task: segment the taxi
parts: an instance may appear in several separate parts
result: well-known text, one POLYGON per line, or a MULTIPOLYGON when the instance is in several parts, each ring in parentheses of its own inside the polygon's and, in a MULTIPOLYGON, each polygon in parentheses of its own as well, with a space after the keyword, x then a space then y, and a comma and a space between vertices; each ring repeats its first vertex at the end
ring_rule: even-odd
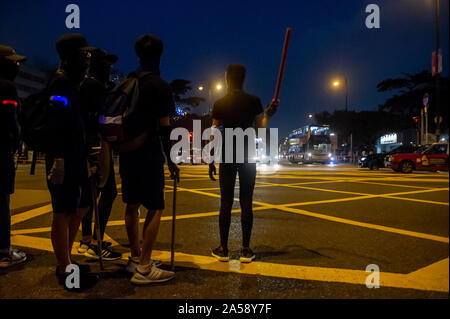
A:
POLYGON ((431 146, 424 150, 413 153, 395 154, 388 156, 387 166, 398 172, 406 173, 410 173, 415 170, 420 171, 449 171, 449 150, 448 143, 433 143, 431 146))

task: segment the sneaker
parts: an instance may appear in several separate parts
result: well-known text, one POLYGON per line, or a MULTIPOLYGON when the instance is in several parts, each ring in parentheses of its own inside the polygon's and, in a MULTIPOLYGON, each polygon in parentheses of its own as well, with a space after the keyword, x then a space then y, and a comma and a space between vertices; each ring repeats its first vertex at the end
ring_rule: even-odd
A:
POLYGON ((69 273, 59 273, 59 269, 58 268, 56 274, 58 281, 58 283, 63 286, 67 291, 80 292, 91 288, 95 286, 99 280, 99 276, 95 274, 91 273, 80 272, 80 286, 79 288, 73 287, 75 288, 68 288, 66 285, 66 278, 71 274, 69 273))
POLYGON ((213 257, 214 257, 220 261, 224 262, 228 262, 229 260, 228 249, 223 249, 222 246, 216 247, 218 248, 213 249, 211 253, 213 257))
MULTIPOLYGON (((81 240, 80 239, 80 244, 78 249, 78 253, 83 254, 85 254, 89 248, 90 243, 91 244, 90 240, 89 242, 85 242, 81 240)), ((107 241, 102 241, 102 245, 104 249, 105 249, 112 246, 112 243, 107 241)))
POLYGON ((85 254, 89 248, 90 242, 88 242, 80 241, 80 243, 79 247, 77 251, 81 254, 85 254))
POLYGON ((252 262, 255 258, 255 254, 253 252, 250 248, 242 248, 241 252, 240 261, 240 262, 244 263, 248 263, 252 262))
POLYGON ((4 253, 0 254, 0 268, 7 268, 21 263, 26 261, 27 257, 25 253, 21 251, 11 248, 9 253, 4 253))
POLYGON ((102 241, 102 246, 105 248, 111 247, 112 246, 112 242, 106 241, 102 241))
MULTIPOLYGON (((126 266, 125 265, 125 270, 129 273, 133 273, 135 272, 137 267, 139 264, 139 257, 130 257, 132 256, 128 257, 128 262, 126 266)), ((161 266, 162 265, 162 261, 159 259, 151 259, 152 263, 157 267, 161 266)))
MULTIPOLYGON (((110 247, 107 248, 103 247, 102 254, 102 259, 106 261, 110 261, 117 260, 122 258, 122 254, 118 252, 114 252, 110 247)), ((98 246, 96 245, 90 244, 88 249, 84 255, 91 258, 99 259, 98 246)))
POLYGON ((156 265, 152 263, 149 267, 136 267, 136 271, 131 279, 131 282, 138 285, 142 285, 154 283, 159 283, 169 281, 175 277, 175 273, 170 271, 163 270, 156 267, 156 265), (151 268, 147 271, 142 271, 142 268, 151 268))

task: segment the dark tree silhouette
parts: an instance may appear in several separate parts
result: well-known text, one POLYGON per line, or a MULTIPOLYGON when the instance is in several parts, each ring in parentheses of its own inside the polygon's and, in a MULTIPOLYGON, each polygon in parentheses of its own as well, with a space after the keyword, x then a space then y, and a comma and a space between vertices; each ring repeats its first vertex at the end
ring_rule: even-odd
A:
MULTIPOLYGON (((430 126, 434 126, 433 120, 437 113, 437 106, 435 100, 436 92, 435 79, 429 71, 425 70, 416 74, 411 74, 405 73, 403 78, 390 78, 380 82, 377 86, 378 92, 384 92, 391 91, 396 92, 393 96, 387 99, 385 103, 379 106, 379 110, 383 111, 387 111, 394 114, 403 115, 411 117, 420 115, 420 111, 423 106, 423 97, 425 93, 429 93, 429 108, 430 126)), ((439 115, 443 116, 444 120, 442 128, 448 129, 448 107, 449 101, 448 97, 449 91, 449 81, 448 77, 441 77, 440 81, 439 110, 439 115)))
POLYGON ((184 97, 188 92, 192 90, 192 88, 190 85, 191 81, 180 79, 175 79, 170 83, 173 93, 175 102, 184 105, 186 110, 190 111, 192 107, 198 106, 202 102, 206 100, 201 97, 192 96, 184 97))

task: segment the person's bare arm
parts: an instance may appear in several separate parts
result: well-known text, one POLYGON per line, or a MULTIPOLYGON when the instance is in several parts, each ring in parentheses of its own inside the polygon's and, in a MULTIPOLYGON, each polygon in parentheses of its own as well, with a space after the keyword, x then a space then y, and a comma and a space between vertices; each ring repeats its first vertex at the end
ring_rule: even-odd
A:
MULTIPOLYGON (((209 176, 212 181, 216 181, 215 177, 213 177, 217 174, 216 169, 214 163, 214 161, 212 161, 209 165, 209 176)), ((221 122, 213 118, 212 124, 212 128, 217 128, 220 126, 221 122)), ((210 141, 212 141, 214 140, 214 136, 212 133, 210 136, 210 141)))
POLYGON ((159 123, 159 124, 161 127, 164 126, 171 126, 170 124, 170 120, 168 116, 162 118, 160 118, 159 123))
POLYGON ((255 119, 257 129, 258 128, 266 128, 268 123, 268 116, 263 116, 263 112, 262 114, 257 115, 255 119))

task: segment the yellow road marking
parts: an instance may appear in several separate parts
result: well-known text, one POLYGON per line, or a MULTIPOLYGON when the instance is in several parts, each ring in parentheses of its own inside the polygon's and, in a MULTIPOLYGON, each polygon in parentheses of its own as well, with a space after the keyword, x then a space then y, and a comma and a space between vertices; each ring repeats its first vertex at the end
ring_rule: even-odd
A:
MULTIPOLYGON (((287 212, 305 215, 318 218, 325 220, 347 224, 355 226, 379 230, 404 235, 436 241, 440 242, 449 243, 449 238, 440 236, 405 230, 400 229, 392 227, 360 222, 348 219, 340 218, 331 216, 288 207, 284 205, 278 205, 263 203, 264 202, 253 201, 254 204, 263 206, 267 208, 272 208, 287 212)), ((220 197, 220 195, 200 191, 196 191, 185 189, 186 191, 204 195, 214 197, 220 197)), ((404 192, 400 194, 415 193, 435 191, 436 190, 422 190, 418 191, 404 192)), ((375 195, 371 196, 378 197, 384 196, 375 195)), ((392 193, 394 194, 398 194, 400 193, 392 193)))
MULTIPOLYGON (((176 217, 176 220, 205 217, 215 216, 219 215, 220 211, 210 211, 212 212, 199 213, 187 214, 179 215, 179 213, 176 217)), ((125 221, 123 220, 116 220, 114 221, 108 221, 107 226, 120 226, 125 225, 125 221)), ((170 221, 172 220, 172 216, 163 216, 162 218, 161 216, 161 221, 170 221)), ((253 210, 254 211, 264 210, 268 208, 260 206, 262 207, 254 207, 253 210)), ((233 213, 237 213, 241 212, 241 209, 234 209, 230 212, 233 213)), ((138 222, 143 223, 145 222, 145 218, 141 218, 138 222)), ((20 230, 18 232, 14 234, 21 234, 20 230)), ((32 232, 27 232, 30 233, 34 233, 32 232)))
POLYGON ((350 182, 356 183, 360 183, 377 185, 381 185, 397 187, 411 188, 422 189, 434 189, 431 187, 413 186, 409 185, 397 184, 384 183, 376 182, 372 182, 360 180, 353 180, 350 182))
MULTIPOLYGON (((365 270, 304 266, 262 262, 254 262, 250 264, 243 264, 238 261, 232 261, 228 263, 219 262, 215 258, 201 255, 188 254, 175 252, 175 265, 180 266, 219 272, 231 272, 239 274, 263 276, 267 277, 284 278, 300 280, 307 280, 325 282, 335 282, 351 284, 365 285, 368 274, 365 270)), ((448 258, 444 260, 408 274, 403 274, 384 272, 380 271, 380 287, 388 287, 432 291, 449 292, 448 277, 448 258)), ((50 239, 26 236, 20 235, 12 236, 12 245, 49 251, 53 251, 50 239)), ((170 252, 166 251, 153 251, 153 258, 159 258, 166 262, 170 260, 170 252)), ((71 254, 79 255, 75 244, 71 254)), ((123 259, 126 260, 129 254, 124 254, 123 259)))
POLYGON ((420 199, 410 198, 401 197, 393 196, 381 196, 383 197, 395 199, 404 200, 410 201, 419 202, 425 203, 438 205, 449 206, 449 203, 443 202, 433 201, 420 199))
POLYGON ((47 213, 52 212, 52 206, 53 205, 50 204, 40 207, 21 213, 16 214, 11 216, 11 225, 13 225, 27 220, 47 213))
POLYGON ((436 241, 445 243, 449 244, 449 238, 440 236, 405 230, 397 228, 373 224, 347 219, 332 216, 308 211, 279 205, 267 205, 269 206, 284 211, 307 216, 319 218, 325 220, 356 226, 366 228, 393 233, 414 237, 436 241))
POLYGON ((22 229, 18 230, 11 230, 11 235, 21 235, 37 233, 47 232, 51 232, 51 227, 43 227, 39 228, 22 229))

